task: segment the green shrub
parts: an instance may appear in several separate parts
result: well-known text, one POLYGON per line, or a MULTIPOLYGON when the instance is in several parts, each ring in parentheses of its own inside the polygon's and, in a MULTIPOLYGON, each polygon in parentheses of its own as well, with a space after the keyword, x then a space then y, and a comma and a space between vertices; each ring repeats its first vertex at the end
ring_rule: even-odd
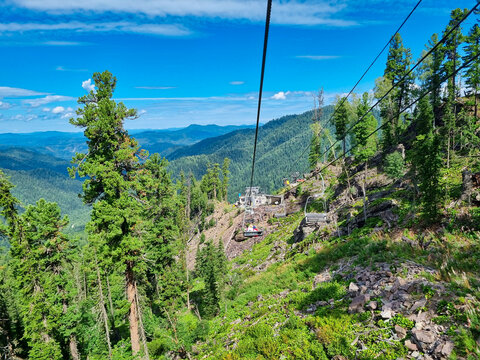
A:
POLYGON ((388 154, 385 158, 385 172, 387 176, 393 179, 397 179, 401 178, 404 174, 405 170, 405 167, 404 160, 400 152, 394 152, 390 154, 388 154))

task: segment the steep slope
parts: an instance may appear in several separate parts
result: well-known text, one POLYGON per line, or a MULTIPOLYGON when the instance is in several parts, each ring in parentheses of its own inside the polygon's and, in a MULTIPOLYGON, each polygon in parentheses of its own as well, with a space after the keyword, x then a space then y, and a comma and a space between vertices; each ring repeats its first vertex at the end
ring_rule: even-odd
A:
MULTIPOLYGON (((270 219, 271 227, 266 237, 229 263, 228 285, 219 315, 209 322, 207 335, 199 339, 191 351, 194 359, 381 359, 477 359, 480 354, 480 316, 478 312, 480 301, 480 214, 477 207, 462 206, 456 213, 450 213, 443 223, 424 228, 409 214, 416 213, 411 201, 412 189, 409 181, 395 181, 385 177, 378 166, 372 166, 367 177, 368 221, 363 223, 361 195, 348 189, 338 176, 339 169, 334 169, 327 176, 329 204, 328 223, 311 227, 303 222, 303 212, 294 213, 283 219, 270 219)), ((320 181, 312 179, 302 185, 302 191, 285 189, 290 202, 304 202, 307 196, 320 192, 320 181)), ((352 176, 352 188, 356 188, 363 177, 359 167, 352 176)), ((313 202, 312 211, 319 205, 313 202)))
MULTIPOLYGON (((260 186, 263 190, 272 191, 281 186, 283 178, 291 175, 291 173, 297 171, 301 174, 308 169, 307 157, 304 151, 308 151, 311 135, 312 111, 298 115, 290 115, 271 121, 260 127, 258 137, 256 166, 255 185, 260 186)), ((226 156, 232 160, 231 164, 230 201, 234 200, 236 194, 243 191, 250 181, 251 162, 255 129, 248 129, 233 132, 219 137, 204 140, 191 146, 182 148, 166 156, 171 161, 170 168, 174 174, 179 174, 182 170, 186 173, 191 172, 197 177, 204 173, 208 163, 221 163, 226 156)), ((325 122, 332 112, 334 107, 328 106, 324 109, 321 121, 325 122)))
POLYGON ((12 148, 0 151, 0 169, 4 170, 7 175, 11 177, 11 182, 16 186, 12 192, 21 202, 23 206, 30 204, 34 204, 38 199, 43 198, 49 201, 58 203, 64 215, 68 215, 70 220, 70 231, 77 232, 82 231, 89 217, 89 208, 83 204, 78 195, 82 190, 82 184, 80 180, 72 179, 68 176, 67 167, 71 165, 65 160, 23 149, 12 148))

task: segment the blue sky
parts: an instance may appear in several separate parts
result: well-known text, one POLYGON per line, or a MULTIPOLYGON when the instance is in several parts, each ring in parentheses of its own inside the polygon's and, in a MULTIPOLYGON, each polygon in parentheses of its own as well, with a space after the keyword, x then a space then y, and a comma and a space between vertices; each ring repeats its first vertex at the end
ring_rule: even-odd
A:
MULTIPOLYGON (((191 124, 250 124, 255 122, 263 39, 266 0, 0 0, 0 132, 63 131, 78 131, 67 122, 77 106, 76 99, 90 89, 92 73, 108 69, 119 79, 115 98, 139 110, 140 118, 126 122, 126 128, 135 129, 182 127, 191 124)), ((323 86, 328 104, 338 94, 347 93, 417 1, 405 0, 274 0, 264 87, 264 98, 261 121, 266 122, 274 118, 311 109, 313 102, 312 93, 323 86)), ((425 0, 401 32, 406 46, 412 47, 414 58, 418 58, 425 44, 434 32, 442 32, 449 19, 449 12, 454 7, 471 8, 476 0, 425 0)), ((359 92, 373 88, 375 78, 382 75, 386 56, 383 57, 359 86, 359 92)), ((476 20, 472 18, 463 28, 467 29, 476 20)))

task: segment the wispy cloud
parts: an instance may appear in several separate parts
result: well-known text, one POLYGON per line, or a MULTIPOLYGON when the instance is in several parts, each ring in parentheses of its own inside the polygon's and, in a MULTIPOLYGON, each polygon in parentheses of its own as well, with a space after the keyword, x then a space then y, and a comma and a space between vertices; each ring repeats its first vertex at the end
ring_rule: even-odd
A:
MULTIPOLYGON (((69 22, 51 23, 0 23, 0 33, 12 33, 38 31, 64 31, 87 32, 112 32, 129 33, 146 34, 164 36, 183 36, 190 35, 191 31, 182 25, 174 24, 160 24, 146 23, 140 24, 133 22, 104 22, 90 23, 74 21, 69 22)), ((52 41, 43 43, 47 44, 60 46, 73 45, 73 42, 59 41, 52 41)))
POLYGON ((341 56, 333 55, 299 55, 295 57, 297 58, 313 60, 329 60, 341 58, 341 56))
POLYGON ((35 96, 46 95, 46 93, 39 92, 31 90, 19 88, 7 87, 0 87, 0 98, 5 98, 3 97, 12 98, 24 97, 35 96))
MULTIPOLYGON (((261 0, 173 0, 138 0, 134 1, 128 0, 81 1, 75 0, 12 0, 16 5, 25 8, 38 11, 44 11, 54 14, 69 14, 83 12, 105 13, 103 12, 141 14, 160 17, 198 17, 216 19, 239 20, 248 20, 256 22, 264 22, 265 14, 265 2, 261 0)), ((316 25, 337 26, 341 27, 357 25, 356 22, 335 17, 334 15, 341 11, 346 5, 338 1, 334 2, 326 0, 315 0, 307 2, 299 0, 287 0, 275 3, 275 10, 272 14, 272 22, 277 24, 292 25, 316 25)))
POLYGON ((62 66, 58 66, 54 69, 57 71, 66 72, 86 72, 89 70, 85 69, 78 69, 70 68, 62 66))
POLYGON ((137 86, 134 88, 138 89, 153 90, 161 90, 174 89, 177 87, 169 86, 137 86))
POLYGON ((242 81, 232 81, 228 84, 233 85, 242 85, 246 82, 242 81))
POLYGON ((46 42, 41 42, 40 45, 53 46, 78 46, 87 45, 87 44, 82 42, 68 41, 44 41, 46 42))
POLYGON ((22 102, 27 105, 29 105, 32 107, 37 107, 51 103, 58 102, 68 101, 72 101, 76 99, 75 98, 67 96, 57 95, 47 95, 47 96, 40 98, 24 100, 22 102))

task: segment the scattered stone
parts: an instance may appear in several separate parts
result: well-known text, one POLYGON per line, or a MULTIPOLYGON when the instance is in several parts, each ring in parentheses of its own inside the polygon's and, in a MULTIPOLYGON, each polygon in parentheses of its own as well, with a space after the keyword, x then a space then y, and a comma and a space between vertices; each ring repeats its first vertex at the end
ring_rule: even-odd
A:
POLYGON ((380 315, 383 319, 389 319, 393 317, 391 309, 385 309, 387 310, 383 310, 380 315))
POLYGON ((433 333, 429 331, 421 330, 414 328, 412 331, 412 333, 419 342, 429 344, 433 343, 435 341, 435 337, 433 333))
POLYGON ((417 351, 418 349, 417 345, 413 343, 409 340, 406 340, 405 342, 405 346, 411 351, 417 351))
POLYGON ((407 333, 406 329, 396 324, 394 328, 396 333, 399 338, 400 339, 406 338, 405 337, 407 333))
POLYGON ((368 305, 368 307, 372 310, 376 310, 377 308, 377 302, 375 301, 370 301, 368 305))
POLYGON ((382 308, 382 313, 381 311, 380 316, 384 319, 390 319, 393 315, 392 308, 392 304, 390 303, 385 303, 382 308))
POLYGON ((262 301, 263 300, 263 296, 261 294, 257 296, 257 301, 262 301))
POLYGON ((451 352, 453 351, 454 345, 452 341, 447 341, 443 347, 442 348, 441 353, 446 357, 450 356, 451 352))
POLYGON ((416 311, 416 310, 425 306, 427 301, 426 299, 422 299, 418 301, 414 303, 414 304, 411 309, 412 312, 416 311))
POLYGON ((313 281, 314 288, 316 288, 318 284, 329 281, 332 279, 330 272, 327 270, 315 276, 314 280, 313 281))
POLYGON ((348 290, 349 292, 353 292, 355 293, 359 291, 359 287, 354 283, 352 281, 349 285, 349 289, 348 290))
POLYGON ((348 312, 350 313, 359 312, 363 311, 363 308, 366 303, 366 302, 370 300, 370 297, 367 295, 360 295, 354 298, 349 306, 348 312))

